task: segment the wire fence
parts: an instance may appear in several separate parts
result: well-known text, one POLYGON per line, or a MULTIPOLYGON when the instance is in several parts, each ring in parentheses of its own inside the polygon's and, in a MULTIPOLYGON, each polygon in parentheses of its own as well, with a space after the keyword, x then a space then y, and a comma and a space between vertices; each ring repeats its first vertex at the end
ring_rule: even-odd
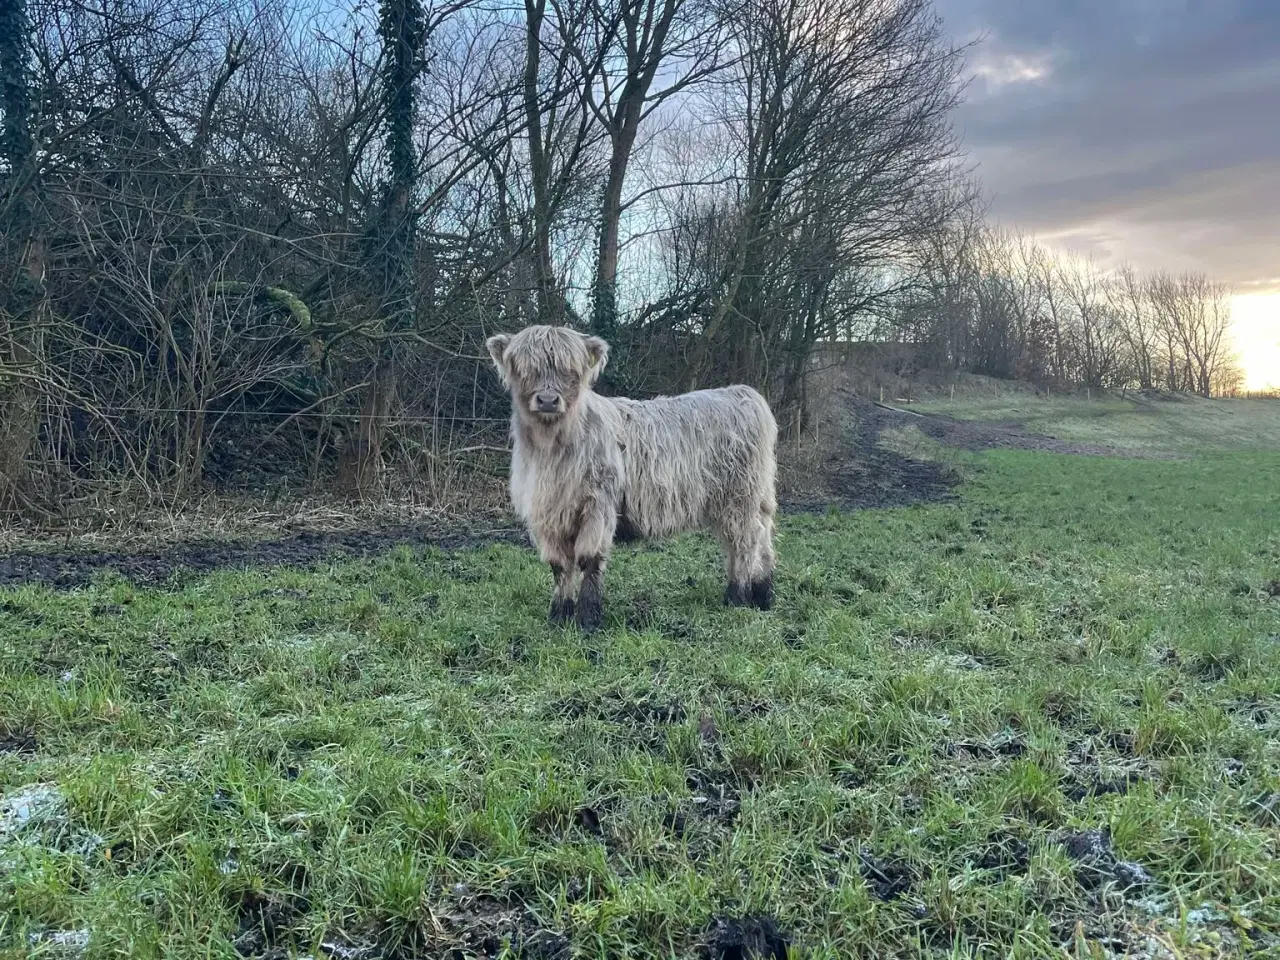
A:
POLYGON ((510 417, 494 417, 445 415, 441 414, 429 415, 412 414, 408 415, 348 412, 338 413, 317 410, 311 411, 286 411, 209 407, 179 407, 142 405, 134 406, 94 405, 92 412, 96 415, 192 415, 243 416, 285 420, 305 418, 334 421, 339 420, 371 419, 376 421, 403 425, 425 425, 441 423, 505 424, 510 422, 510 417))

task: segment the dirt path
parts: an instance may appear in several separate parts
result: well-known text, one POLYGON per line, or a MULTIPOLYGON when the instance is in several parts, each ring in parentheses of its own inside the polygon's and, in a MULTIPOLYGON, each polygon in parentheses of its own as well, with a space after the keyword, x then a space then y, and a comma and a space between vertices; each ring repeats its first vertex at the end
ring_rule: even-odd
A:
POLYGON ((457 549, 499 542, 526 543, 525 531, 513 528, 483 532, 447 532, 419 527, 403 527, 372 531, 354 531, 335 533, 303 533, 284 539, 255 542, 198 541, 154 552, 15 552, 0 558, 0 587, 39 582, 59 589, 85 585, 109 570, 141 585, 169 581, 175 573, 198 575, 221 569, 273 565, 300 565, 334 557, 356 557, 380 554, 400 545, 434 545, 444 549, 457 549))
MULTIPOLYGON (((821 511, 833 506, 848 510, 890 507, 949 498, 959 478, 942 463, 911 458, 888 448, 880 443, 885 430, 912 426, 944 445, 971 450, 1006 448, 1090 455, 1115 454, 1107 448, 1063 442, 1028 432, 1017 424, 962 421, 939 415, 921 415, 890 409, 848 394, 827 457, 803 478, 807 481, 784 490, 779 503, 784 513, 821 511)), ((274 565, 301 565, 333 557, 371 556, 402 545, 457 549, 499 542, 527 544, 525 532, 516 527, 476 531, 459 524, 454 528, 403 526, 374 530, 298 534, 287 538, 254 542, 196 541, 152 552, 16 551, 0 558, 0 588, 38 583, 61 589, 83 586, 109 570, 138 584, 153 584, 227 568, 274 565)))

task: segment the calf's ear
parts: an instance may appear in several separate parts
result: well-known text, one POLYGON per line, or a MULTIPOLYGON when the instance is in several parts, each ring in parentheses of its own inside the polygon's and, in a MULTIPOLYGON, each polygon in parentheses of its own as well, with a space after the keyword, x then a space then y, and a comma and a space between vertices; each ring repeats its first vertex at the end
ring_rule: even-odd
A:
POLYGON ((486 346, 496 369, 504 385, 509 385, 509 376, 504 360, 505 351, 511 339, 509 335, 503 334, 496 334, 486 339, 486 346))
POLYGON ((585 339, 585 343, 591 362, 591 367, 589 373, 589 382, 595 384, 608 361, 609 351, 609 344, 600 337, 591 336, 585 339))

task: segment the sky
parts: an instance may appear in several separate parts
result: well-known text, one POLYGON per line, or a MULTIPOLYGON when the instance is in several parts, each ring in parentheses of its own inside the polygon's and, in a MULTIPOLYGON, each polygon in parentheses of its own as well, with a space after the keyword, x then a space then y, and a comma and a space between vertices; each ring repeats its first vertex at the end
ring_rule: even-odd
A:
POLYGON ((1232 288, 1237 341, 1250 389, 1280 384, 1280 2, 1276 0, 934 0, 950 31, 960 43, 984 38, 967 56, 972 80, 957 118, 969 156, 991 200, 990 216, 1006 225, 1019 227, 1051 245, 1094 257, 1106 267, 1126 260, 1143 269, 1200 270, 1232 288))

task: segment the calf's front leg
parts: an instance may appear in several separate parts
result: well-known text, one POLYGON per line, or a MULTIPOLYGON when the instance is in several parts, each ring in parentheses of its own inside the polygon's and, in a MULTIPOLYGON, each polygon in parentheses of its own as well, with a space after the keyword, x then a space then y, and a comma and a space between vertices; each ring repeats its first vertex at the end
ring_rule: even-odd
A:
POLYGON ((578 596, 575 615, 577 624, 584 632, 592 632, 599 629, 603 620, 604 575, 617 521, 617 510, 609 503, 597 500, 583 513, 583 521, 576 538, 574 551, 578 568, 583 577, 578 596))
POLYGON ((603 620, 603 578, 608 559, 601 554, 579 557, 578 562, 583 578, 578 600, 576 614, 577 625, 584 631, 591 632, 599 629, 603 620))
POLYGON ((554 588, 549 617, 550 622, 557 625, 566 624, 575 617, 575 601, 573 593, 576 572, 572 566, 567 566, 557 561, 551 561, 550 565, 554 579, 554 588))

